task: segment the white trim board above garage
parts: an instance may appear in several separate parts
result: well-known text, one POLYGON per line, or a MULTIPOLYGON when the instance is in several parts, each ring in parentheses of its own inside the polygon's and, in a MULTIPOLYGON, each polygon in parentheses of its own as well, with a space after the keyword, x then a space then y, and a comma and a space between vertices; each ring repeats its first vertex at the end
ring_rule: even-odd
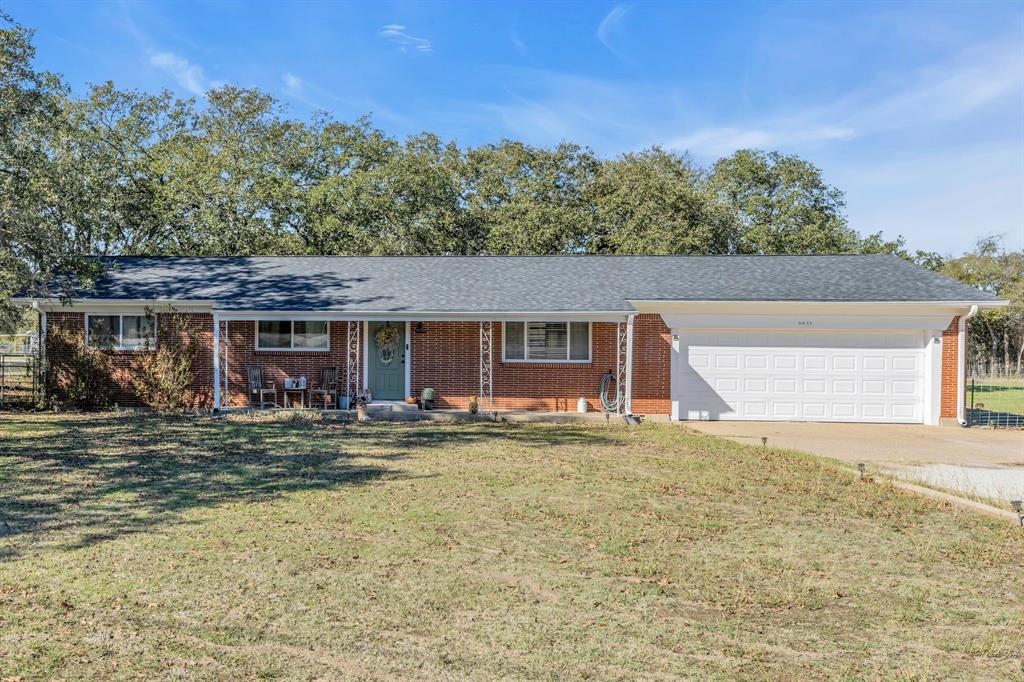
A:
POLYGON ((634 302, 641 312, 658 312, 668 328, 674 330, 691 329, 746 329, 820 331, 835 330, 879 330, 884 331, 907 330, 925 330, 940 331, 946 328, 955 316, 966 313, 968 309, 947 304, 909 303, 890 304, 794 302, 703 302, 699 303, 663 302, 656 305, 652 302, 634 302))

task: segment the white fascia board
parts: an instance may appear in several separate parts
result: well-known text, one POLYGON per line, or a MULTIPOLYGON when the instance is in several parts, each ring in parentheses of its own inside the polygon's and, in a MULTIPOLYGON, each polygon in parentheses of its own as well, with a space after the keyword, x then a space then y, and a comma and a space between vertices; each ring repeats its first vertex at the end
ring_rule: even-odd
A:
POLYGON ((874 316, 887 315, 899 316, 908 315, 961 315, 975 305, 981 308, 996 308, 1008 305, 1008 301, 987 301, 983 302, 957 301, 903 301, 881 302, 859 301, 851 302, 801 301, 679 301, 657 300, 629 300, 638 312, 658 314, 701 315, 799 315, 803 314, 864 315, 874 316))
POLYGON ((118 312, 151 308, 158 312, 171 307, 177 312, 188 313, 211 313, 215 301, 160 299, 74 299, 68 304, 63 304, 60 300, 52 298, 33 298, 19 297, 11 300, 17 305, 27 305, 46 312, 78 312, 87 313, 118 312))
POLYGON ((462 321, 466 322, 487 321, 574 321, 601 322, 624 322, 627 318, 629 313, 604 311, 594 312, 511 312, 507 311, 493 312, 488 311, 459 313, 447 312, 373 311, 305 311, 217 310, 221 320, 293 320, 376 321, 462 321))

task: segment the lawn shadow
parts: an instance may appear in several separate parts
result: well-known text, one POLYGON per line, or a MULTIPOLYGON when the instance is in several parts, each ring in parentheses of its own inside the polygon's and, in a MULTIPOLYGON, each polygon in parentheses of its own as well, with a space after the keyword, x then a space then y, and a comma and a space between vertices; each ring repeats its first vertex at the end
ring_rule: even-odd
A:
POLYGON ((412 475, 401 467, 402 461, 422 450, 507 441, 542 448, 570 445, 600 445, 613 436, 596 429, 564 428, 521 428, 516 425, 477 424, 439 425, 428 423, 397 424, 285 423, 234 423, 206 418, 103 414, 99 415, 72 415, 47 422, 36 416, 7 416, 0 423, 0 478, 4 488, 0 503, 0 559, 16 557, 32 544, 56 542, 65 548, 77 548, 182 521, 188 510, 237 502, 258 503, 294 492, 345 488, 425 476, 412 475), (41 425, 57 432, 48 437, 39 437, 37 430, 41 425))

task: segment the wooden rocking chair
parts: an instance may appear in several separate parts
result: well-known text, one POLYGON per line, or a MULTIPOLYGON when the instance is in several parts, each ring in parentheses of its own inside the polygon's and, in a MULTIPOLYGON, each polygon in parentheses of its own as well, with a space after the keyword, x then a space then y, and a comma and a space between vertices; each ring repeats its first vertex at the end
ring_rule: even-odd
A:
POLYGON ((278 400, 278 392, 272 382, 265 383, 263 375, 262 368, 255 366, 247 366, 246 370, 249 402, 250 406, 255 407, 264 408, 269 404, 275 407, 279 407, 278 400), (267 400, 268 395, 273 399, 267 400))
POLYGON ((320 374, 320 381, 318 387, 310 391, 310 405, 318 404, 322 403, 323 409, 327 409, 328 403, 336 409, 338 405, 338 393, 339 367, 322 367, 320 374))

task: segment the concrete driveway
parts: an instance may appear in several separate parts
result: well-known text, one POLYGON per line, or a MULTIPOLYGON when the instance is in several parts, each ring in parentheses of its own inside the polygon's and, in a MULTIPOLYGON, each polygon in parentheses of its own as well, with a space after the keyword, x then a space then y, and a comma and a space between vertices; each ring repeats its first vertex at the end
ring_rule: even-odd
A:
POLYGON ((747 444, 761 444, 761 437, 767 437, 769 446, 803 451, 847 461, 894 465, 949 464, 964 466, 1024 466, 1024 431, 941 426, 823 423, 738 422, 718 421, 714 422, 686 422, 686 426, 698 431, 747 444))

